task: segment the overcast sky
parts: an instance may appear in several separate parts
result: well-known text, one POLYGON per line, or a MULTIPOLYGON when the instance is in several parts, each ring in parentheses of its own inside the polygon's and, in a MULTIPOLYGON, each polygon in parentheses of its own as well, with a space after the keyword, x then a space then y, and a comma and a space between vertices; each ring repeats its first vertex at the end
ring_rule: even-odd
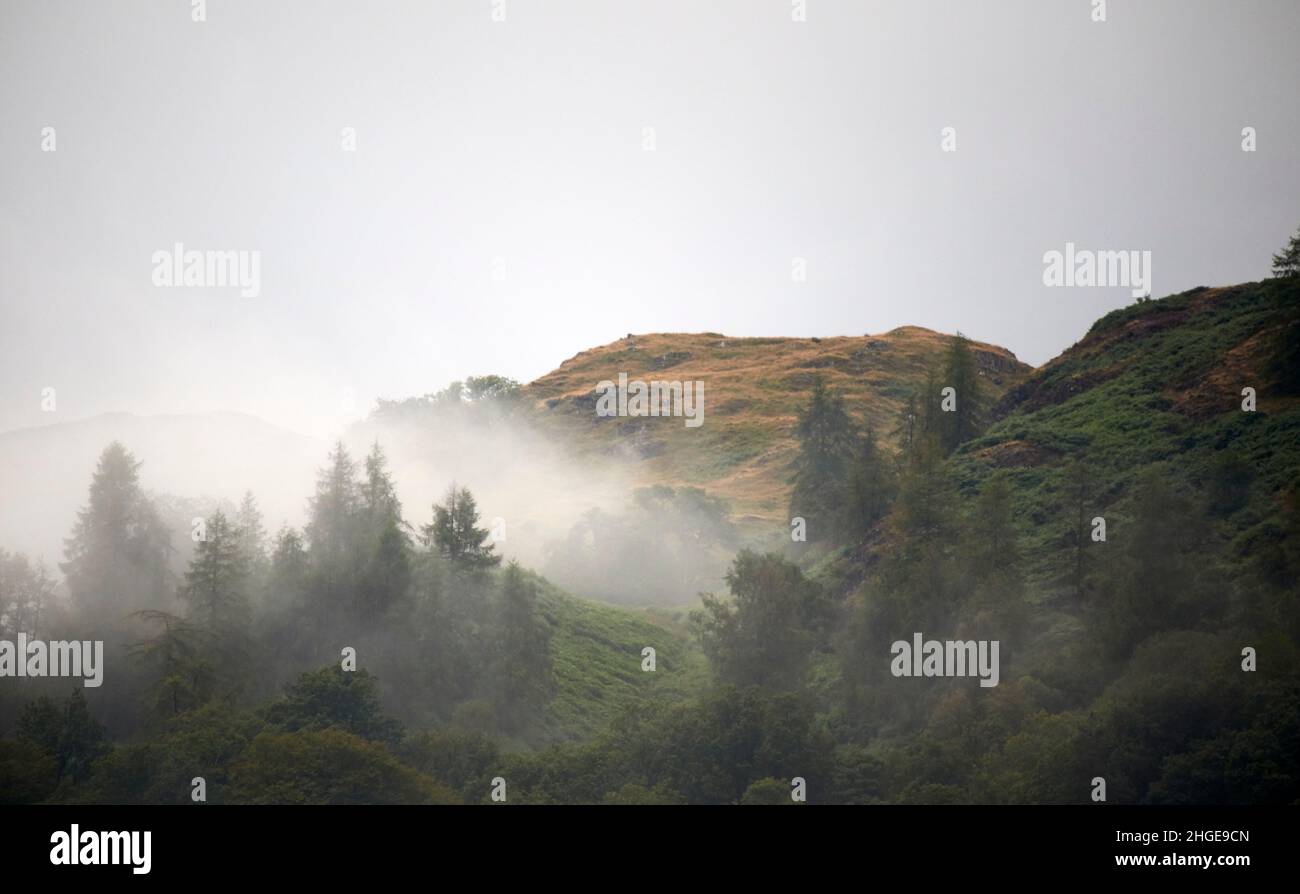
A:
POLYGON ((1093 0, 954 2, 807 0, 805 22, 792 21, 791 0, 505 0, 505 21, 494 21, 495 0, 360 3, 210 0, 205 23, 191 21, 191 0, 3 0, 0 24, 0 431, 120 410, 142 413, 244 411, 307 433, 324 434, 375 398, 423 394, 469 374, 501 373, 527 382, 579 351, 635 332, 711 330, 738 336, 865 334, 913 323, 997 343, 1038 365, 1072 344, 1100 314, 1132 301, 1128 288, 1045 288, 1042 255, 1071 241, 1082 248, 1151 251, 1154 294, 1265 277, 1271 255, 1300 224, 1300 2, 1110 0, 1104 22, 1093 22, 1093 0), (152 254, 180 242, 190 249, 260 251, 261 293, 154 287, 152 254), (42 388, 56 388, 57 414, 42 413, 42 388), (1242 127, 1257 129, 1257 151, 1242 152, 1242 127), (941 151, 942 128, 956 128, 957 152, 941 151), (806 259, 806 282, 792 281, 793 259, 806 259), (55 128, 55 152, 41 151, 44 127, 55 128), (356 152, 344 151, 343 128, 355 128, 356 152))

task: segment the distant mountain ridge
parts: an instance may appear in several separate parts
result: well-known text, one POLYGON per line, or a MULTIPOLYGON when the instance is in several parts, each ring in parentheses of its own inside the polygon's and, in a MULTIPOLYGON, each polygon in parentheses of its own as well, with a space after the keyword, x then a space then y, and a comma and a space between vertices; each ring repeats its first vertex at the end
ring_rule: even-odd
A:
POLYGON ((0 432, 0 547, 42 558, 52 567, 62 556, 62 539, 71 529, 87 497, 87 490, 100 453, 108 443, 118 440, 142 463, 139 476, 146 491, 192 497, 206 496, 236 501, 246 489, 255 492, 271 530, 284 521, 297 523, 329 445, 314 438, 283 429, 257 417, 239 413, 140 415, 116 411, 83 419, 0 432), (197 493, 194 481, 203 482, 197 493))

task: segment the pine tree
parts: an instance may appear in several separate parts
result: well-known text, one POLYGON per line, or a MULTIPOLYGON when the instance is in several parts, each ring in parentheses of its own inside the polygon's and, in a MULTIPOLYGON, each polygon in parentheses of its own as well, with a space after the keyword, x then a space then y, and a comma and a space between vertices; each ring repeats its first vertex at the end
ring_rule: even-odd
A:
POLYGON ((195 622, 214 635, 223 635, 242 631, 248 623, 249 608, 247 591, 249 564, 241 546, 239 534, 219 509, 206 523, 206 537, 198 542, 179 595, 191 608, 191 616, 195 622))
POLYGON ((1276 295, 1278 314, 1278 325, 1273 339, 1272 354, 1268 366, 1268 372, 1276 378, 1278 390, 1288 394, 1300 394, 1300 230, 1283 251, 1273 257, 1273 275, 1282 281, 1276 295))
POLYGON ((249 564, 251 573, 260 573, 267 561, 266 542, 266 533, 263 523, 263 516, 251 491, 247 491, 244 495, 234 520, 234 524, 240 549, 249 564))
POLYGON ((982 421, 984 400, 981 390, 979 373, 969 340, 959 332, 950 341, 941 381, 941 388, 951 387, 955 409, 941 413, 938 430, 941 443, 946 453, 950 453, 979 432, 982 421))
POLYGON ((900 448, 900 458, 905 462, 920 439, 920 420, 917 395, 914 391, 909 394, 899 414, 897 423, 892 433, 900 448))
POLYGON ((91 764, 105 752, 103 727, 92 717, 81 689, 74 689, 62 707, 48 697, 43 696, 25 706, 18 719, 16 734, 18 739, 31 743, 54 759, 59 778, 68 777, 76 784, 88 775, 91 764))
POLYGON ((975 502, 969 521, 969 536, 973 569, 976 576, 982 578, 1018 567, 1020 561, 1012 505, 1012 489, 1007 474, 999 472, 991 476, 985 484, 975 502))
POLYGON ((799 412, 796 433, 799 443, 799 451, 794 460, 790 509, 791 516, 808 518, 810 539, 835 539, 840 534, 847 503, 846 472, 855 450, 855 428, 845 409, 842 396, 827 388, 819 375, 814 380, 808 404, 799 412))
POLYGON ((305 528, 312 571, 308 590, 311 600, 311 617, 309 625, 316 630, 312 637, 318 641, 350 620, 355 615, 359 579, 368 561, 367 550, 366 519, 354 462, 339 441, 330 455, 327 466, 319 472, 315 493, 310 502, 308 523, 305 528))
POLYGON ((365 478, 361 488, 361 511, 364 516, 369 540, 365 547, 369 554, 357 590, 357 612, 370 620, 378 619, 401 598, 405 595, 412 576, 409 536, 401 517, 402 509, 395 485, 388 472, 386 456, 376 440, 365 462, 365 478))
POLYGON ((485 543, 490 535, 488 530, 477 527, 479 516, 474 497, 466 487, 459 488, 453 483, 449 488, 442 504, 434 504, 434 521, 422 529, 425 542, 433 547, 444 557, 459 567, 473 569, 494 566, 500 563, 501 557, 493 554, 494 544, 485 543))
POLYGON ((1292 236, 1287 246, 1272 257, 1272 266, 1273 276, 1277 278, 1285 278, 1300 277, 1300 229, 1292 236))
POLYGON ((310 504, 310 512, 306 533, 313 559, 318 563, 331 563, 350 558, 349 554, 354 544, 360 499, 354 462, 340 440, 331 453, 327 467, 319 472, 315 493, 310 504))
POLYGON ((892 467, 877 445, 874 429, 869 428, 857 446, 849 475, 848 489, 849 517, 846 527, 852 536, 861 538, 886 514, 896 494, 897 484, 892 467))
POLYGON ((0 635, 11 637, 20 632, 25 632, 31 637, 36 637, 41 629, 43 615, 54 596, 55 584, 43 563, 31 563, 25 554, 19 553, 11 554, 0 548, 0 635))
POLYGON ((88 503, 80 512, 71 535, 65 541, 65 561, 59 564, 74 602, 93 615, 103 613, 119 617, 147 608, 164 605, 167 601, 167 558, 170 539, 154 508, 139 486, 138 471, 141 464, 119 442, 113 442, 102 452, 90 486, 88 503))
POLYGON ((387 458, 377 439, 365 461, 365 479, 361 489, 361 504, 374 530, 381 530, 390 523, 401 523, 402 507, 393 482, 387 470, 387 458))
POLYGON ((270 560, 269 587, 272 596, 278 603, 301 608, 300 601, 305 592, 310 567, 308 554, 305 548, 303 538, 295 529, 285 526, 276 535, 274 549, 270 560))
POLYGON ((537 587, 512 561, 502 574, 495 666, 495 698, 499 723, 507 731, 522 729, 533 718, 554 690, 549 649, 550 632, 536 611, 537 587))
POLYGON ((161 717, 173 717, 203 705, 213 696, 215 679, 210 646, 213 638, 203 630, 170 613, 148 610, 139 614, 141 621, 159 626, 159 633, 134 645, 132 649, 135 658, 151 668, 156 681, 153 685, 151 711, 161 717))

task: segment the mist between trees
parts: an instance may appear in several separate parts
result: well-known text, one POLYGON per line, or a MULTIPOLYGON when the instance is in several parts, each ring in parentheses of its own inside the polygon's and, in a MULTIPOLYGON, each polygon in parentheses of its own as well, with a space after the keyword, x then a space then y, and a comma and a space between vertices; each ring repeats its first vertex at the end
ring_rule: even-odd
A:
POLYGON ((811 381, 792 427, 799 447, 789 470, 789 520, 735 519, 725 501, 693 485, 640 487, 618 454, 605 466, 577 461, 529 428, 516 383, 490 376, 417 399, 384 403, 323 461, 301 526, 267 531, 255 494, 188 519, 145 491, 149 465, 118 442, 105 447, 55 573, 22 555, 0 552, 0 635, 104 641, 103 686, 84 691, 68 679, 0 680, 0 801, 193 802, 201 778, 204 800, 249 803, 805 803, 927 802, 1087 802, 1097 776, 1114 802, 1291 802, 1300 796, 1293 757, 1300 749, 1300 525, 1297 502, 1296 279, 1277 280, 1145 301, 1102 318, 1079 345, 995 403, 967 340, 954 336, 882 431, 823 378, 811 381), (999 642, 1000 679, 986 689, 975 678, 891 675, 891 643, 925 638, 999 642), (1237 381, 1216 385, 1220 360, 1242 343, 1257 351, 1245 369, 1261 405, 1245 410, 1237 381))

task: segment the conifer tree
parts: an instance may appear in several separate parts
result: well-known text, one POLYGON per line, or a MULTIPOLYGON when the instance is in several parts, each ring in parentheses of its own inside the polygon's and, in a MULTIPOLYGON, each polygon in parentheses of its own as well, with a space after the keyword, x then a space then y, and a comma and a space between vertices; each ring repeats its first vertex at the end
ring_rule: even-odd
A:
POLYGON ((310 501, 310 512, 306 532, 313 560, 318 564, 333 563, 348 559, 354 543, 360 498, 354 462, 340 440, 330 454, 327 466, 319 472, 315 494, 310 501))
POLYGON ((946 453, 950 453, 979 432, 982 423, 984 399, 981 389, 979 373, 969 340, 958 332, 950 341, 940 382, 940 389, 948 387, 953 389, 951 396, 956 406, 951 410, 940 413, 938 430, 941 444, 946 453))
POLYGON ((246 491, 233 521, 240 549, 249 564, 250 572, 256 574, 263 570, 267 561, 266 541, 267 537, 263 522, 263 517, 252 491, 246 491))
POLYGON ((847 504, 846 474, 855 450, 855 428, 845 408, 842 396, 829 390, 819 375, 814 380, 808 404, 800 410, 796 430, 800 448, 794 460, 790 509, 791 516, 808 518, 810 539, 836 539, 841 532, 847 504))
POLYGON ((1277 278, 1287 278, 1300 277, 1300 230, 1297 230, 1296 234, 1292 236, 1286 247, 1272 257, 1272 268, 1273 276, 1277 278))
POLYGON ((206 523, 206 537, 198 542, 179 595, 190 606, 192 620, 214 635, 228 635, 242 632, 249 621, 248 586, 249 563, 241 545, 239 533, 219 509, 206 523))
POLYGON ((381 616, 405 594, 412 577, 409 535, 401 516, 402 509, 395 485, 387 470, 387 459, 377 440, 365 461, 365 478, 361 487, 361 510, 365 518, 368 540, 365 547, 369 555, 358 586, 358 613, 372 620, 381 616))
POLYGON ((374 531, 381 530, 390 523, 401 523, 402 508, 395 486, 387 469, 387 460, 385 452, 376 440, 369 455, 365 458, 365 479, 361 488, 361 503, 374 531))
POLYGON ((856 447, 848 482, 848 503, 849 517, 846 524, 847 531, 854 537, 862 537, 886 514, 896 493, 897 487, 893 468, 877 444, 874 431, 869 427, 856 447))
POLYGON ((90 486, 88 503, 80 512, 71 535, 65 541, 65 561, 59 564, 74 602, 93 615, 126 616, 139 610, 164 605, 167 601, 167 558, 170 538, 155 509, 140 487, 138 473, 141 464, 119 442, 113 442, 102 452, 90 486))
POLYGON ((495 697, 499 722, 506 730, 517 730, 527 725, 554 690, 549 649, 550 632, 536 610, 537 588, 516 563, 511 562, 502 574, 495 667, 495 697))
POLYGON ((479 516, 475 500, 470 490, 452 483, 442 504, 434 504, 434 521, 422 529, 425 542, 438 551, 442 556, 461 568, 478 569, 494 566, 500 563, 501 557, 493 553, 494 544, 486 542, 490 535, 489 530, 477 527, 479 516))

